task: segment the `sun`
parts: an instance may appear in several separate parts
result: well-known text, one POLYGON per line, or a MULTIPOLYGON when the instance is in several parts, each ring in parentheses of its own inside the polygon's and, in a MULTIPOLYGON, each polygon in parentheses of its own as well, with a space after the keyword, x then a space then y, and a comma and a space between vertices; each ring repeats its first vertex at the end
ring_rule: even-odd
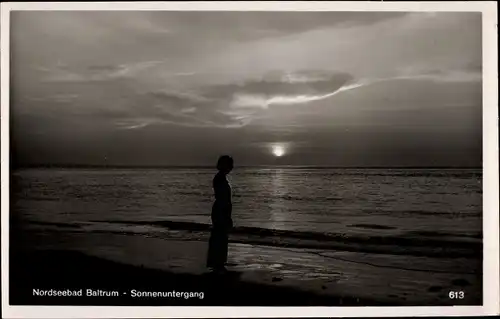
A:
POLYGON ((272 152, 276 157, 280 157, 284 155, 285 154, 285 150, 283 146, 279 145, 276 145, 272 147, 272 152))

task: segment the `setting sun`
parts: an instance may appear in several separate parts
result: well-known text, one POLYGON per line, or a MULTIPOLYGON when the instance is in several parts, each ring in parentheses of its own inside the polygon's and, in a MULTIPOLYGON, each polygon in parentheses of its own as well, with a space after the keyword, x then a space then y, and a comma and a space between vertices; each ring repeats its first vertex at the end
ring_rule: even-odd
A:
POLYGON ((275 145, 274 147, 273 145, 272 151, 273 155, 277 156, 275 157, 280 157, 284 155, 285 153, 284 147, 280 145, 275 145))

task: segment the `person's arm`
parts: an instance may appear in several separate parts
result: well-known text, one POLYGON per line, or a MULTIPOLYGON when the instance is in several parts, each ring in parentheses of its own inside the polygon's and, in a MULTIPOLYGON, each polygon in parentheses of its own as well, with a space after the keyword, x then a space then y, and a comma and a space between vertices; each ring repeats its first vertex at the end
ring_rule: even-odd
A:
POLYGON ((213 188, 214 188, 215 196, 216 200, 221 203, 229 204, 231 203, 230 188, 226 180, 220 176, 216 176, 214 179, 213 188))

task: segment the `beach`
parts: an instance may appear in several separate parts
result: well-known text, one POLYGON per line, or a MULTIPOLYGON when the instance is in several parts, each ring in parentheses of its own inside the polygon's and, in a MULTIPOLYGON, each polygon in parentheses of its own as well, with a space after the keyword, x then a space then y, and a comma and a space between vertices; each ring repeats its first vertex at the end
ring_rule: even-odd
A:
POLYGON ((452 258, 447 260, 417 256, 400 256, 385 254, 322 250, 287 249, 269 246, 231 243, 229 262, 234 264, 227 275, 219 276, 210 275, 204 267, 207 243, 203 236, 193 236, 188 240, 157 238, 137 233, 92 233, 38 230, 34 227, 18 232, 11 248, 11 304, 108 305, 157 305, 308 306, 392 306, 473 305, 481 302, 481 274, 473 271, 479 267, 480 259, 475 266, 468 259, 452 258), (119 292, 119 296, 43 297, 33 295, 33 289, 88 289, 119 292), (143 292, 162 292, 203 293, 203 298, 166 298, 162 297, 132 298, 132 290, 143 292), (463 300, 453 300, 448 297, 450 291, 464 291, 467 295, 463 300))
POLYGON ((347 296, 332 297, 310 293, 304 293, 297 289, 283 288, 275 285, 255 284, 238 280, 236 273, 221 277, 214 277, 190 274, 180 274, 111 262, 106 260, 68 251, 44 251, 31 253, 22 257, 22 262, 37 264, 36 270, 24 272, 20 269, 15 269, 10 281, 17 283, 13 289, 10 298, 10 305, 82 305, 131 306, 135 305, 152 306, 158 305, 172 306, 287 306, 299 302, 304 305, 318 306, 363 305, 377 305, 381 303, 371 300, 364 300, 347 296), (75 291, 83 290, 83 296, 36 296, 33 290, 75 291), (162 297, 162 293, 172 293, 162 297))
POLYGON ((481 171, 471 169, 337 169, 261 168, 241 169, 232 174, 234 197, 233 227, 229 237, 228 276, 217 277, 207 274, 206 257, 211 226, 209 213, 212 201, 209 182, 213 171, 208 169, 54 169, 18 169, 12 173, 10 231, 11 304, 161 305, 285 305, 289 306, 370 305, 414 306, 479 305, 482 300, 481 171), (33 289, 45 290, 62 289, 116 291, 120 296, 45 296, 34 294, 33 289), (186 299, 172 296, 174 290, 199 296, 186 299), (133 289, 158 296, 132 298, 133 289), (170 297, 158 297, 161 292, 170 292, 170 297))

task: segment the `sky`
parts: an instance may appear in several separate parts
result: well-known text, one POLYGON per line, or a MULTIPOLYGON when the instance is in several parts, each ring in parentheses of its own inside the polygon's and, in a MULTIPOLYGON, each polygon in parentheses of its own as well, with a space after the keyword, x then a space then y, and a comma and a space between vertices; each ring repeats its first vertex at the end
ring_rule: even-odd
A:
POLYGON ((368 167, 373 166, 482 166, 482 72, 481 13, 381 12, 226 12, 110 11, 17 11, 11 15, 11 147, 14 165, 48 164, 115 165, 214 165, 220 154, 232 155, 236 165, 311 165, 368 167))

